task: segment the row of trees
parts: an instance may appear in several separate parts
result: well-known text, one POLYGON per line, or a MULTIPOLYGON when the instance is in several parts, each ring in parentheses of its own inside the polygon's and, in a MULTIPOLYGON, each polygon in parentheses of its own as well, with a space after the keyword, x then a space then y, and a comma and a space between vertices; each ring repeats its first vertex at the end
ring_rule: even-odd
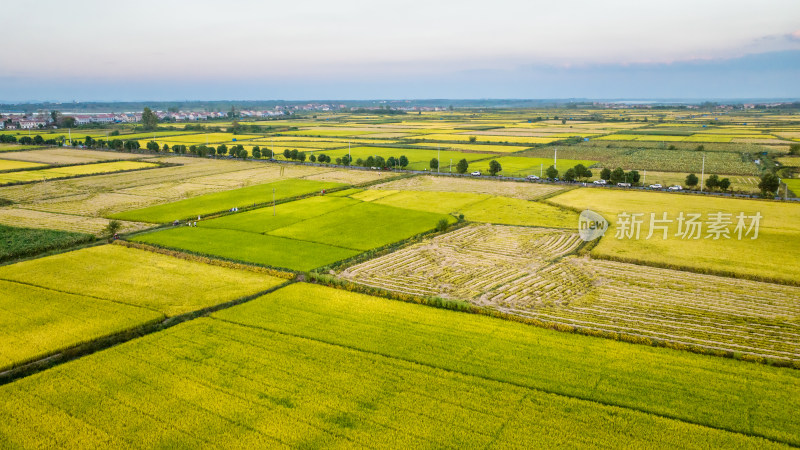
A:
MULTIPOLYGON (((724 178, 720 179, 718 175, 712 174, 705 182, 705 186, 708 190, 713 191, 718 189, 723 192, 727 191, 731 185, 729 178, 724 178)), ((685 180, 685 185, 688 187, 693 188, 699 185, 699 180, 696 174, 688 174, 685 180)))
MULTIPOLYGON (((579 164, 566 170, 561 178, 566 181, 585 181, 593 176, 592 171, 582 164, 579 164)), ((628 179, 633 179, 635 176, 637 183, 639 177, 638 172, 633 171, 626 174, 621 168, 613 170, 605 169, 601 172, 601 178, 607 181, 622 182, 628 179)), ((550 179, 558 178, 560 172, 555 167, 551 165, 545 172, 546 177, 550 179)))

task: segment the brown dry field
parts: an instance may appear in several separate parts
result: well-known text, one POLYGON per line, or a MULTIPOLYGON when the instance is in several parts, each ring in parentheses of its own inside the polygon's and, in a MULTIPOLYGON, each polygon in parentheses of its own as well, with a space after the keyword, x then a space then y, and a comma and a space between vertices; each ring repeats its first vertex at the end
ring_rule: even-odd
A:
POLYGON ((371 189, 408 190, 443 192, 457 192, 494 195, 529 200, 533 200, 564 190, 562 186, 520 182, 501 182, 489 180, 480 180, 465 178, 456 178, 436 176, 417 176, 372 186, 371 189))
POLYGON ((51 149, 33 150, 3 153, 3 159, 10 159, 48 164, 77 164, 111 160, 149 158, 151 155, 136 154, 108 151, 57 148, 51 149))

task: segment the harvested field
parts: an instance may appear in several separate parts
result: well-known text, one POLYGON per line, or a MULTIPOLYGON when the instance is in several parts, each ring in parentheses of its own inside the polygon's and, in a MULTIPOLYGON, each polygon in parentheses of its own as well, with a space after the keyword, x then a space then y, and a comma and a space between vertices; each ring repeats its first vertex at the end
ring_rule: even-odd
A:
MULTIPOLYGON (((279 180, 304 178, 318 182, 356 184, 394 175, 389 173, 359 170, 347 170, 290 164, 281 165, 266 163, 169 156, 151 159, 157 161, 178 163, 183 165, 134 172, 104 175, 14 186, 0 187, 0 198, 6 198, 17 203, 16 207, 30 212, 25 214, 18 211, 0 211, 0 223, 12 225, 20 215, 34 215, 31 219, 20 222, 20 226, 87 232, 97 234, 107 225, 107 220, 98 218, 107 215, 191 198, 206 194, 235 189, 279 180), (33 214, 38 211, 56 214, 33 214), (36 223, 46 223, 45 227, 36 223)), ((124 231, 140 229, 144 224, 125 223, 124 231)), ((59 151, 80 152, 85 151, 60 149, 59 151)), ((110 152, 91 152, 103 154, 118 155, 110 152)))
MULTIPOLYGON (((93 234, 99 236, 109 223, 108 219, 97 217, 89 217, 70 214, 53 213, 22 208, 13 206, 0 208, 0 224, 21 227, 60 230, 93 234)), ((153 226, 149 224, 121 221, 122 227, 121 232, 137 231, 153 226)))
POLYGON ((485 225, 473 225, 458 230, 403 249, 391 254, 359 264, 344 271, 339 276, 368 285, 405 293, 463 299, 471 299, 498 286, 511 281, 543 267, 550 261, 575 250, 581 242, 576 233, 550 229, 485 225))
POLYGON ((81 175, 87 175, 144 169, 157 168, 156 165, 148 162, 132 161, 118 161, 114 162, 105 162, 89 164, 59 167, 46 168, 38 170, 30 170, 14 172, 0 173, 0 184, 5 184, 19 182, 25 182, 42 181, 55 178, 71 177, 81 175))
POLYGON ((346 269, 338 276, 366 285, 403 293, 461 299, 512 314, 585 329, 630 335, 683 345, 796 361, 800 360, 800 306, 795 302, 800 296, 800 288, 584 258, 562 257, 575 249, 580 242, 575 233, 553 230, 484 225, 466 227, 346 269))
POLYGON ((418 177, 407 178, 373 186, 369 189, 407 190, 418 191, 451 192, 460 192, 501 196, 528 200, 532 200, 564 190, 563 186, 544 184, 513 182, 500 182, 489 180, 436 176, 416 176, 418 177))
POLYGON ((29 151, 9 152, 2 155, 3 159, 10 159, 56 165, 71 164, 80 164, 99 161, 148 158, 150 155, 121 152, 77 149, 67 148, 52 148, 33 151, 29 151))

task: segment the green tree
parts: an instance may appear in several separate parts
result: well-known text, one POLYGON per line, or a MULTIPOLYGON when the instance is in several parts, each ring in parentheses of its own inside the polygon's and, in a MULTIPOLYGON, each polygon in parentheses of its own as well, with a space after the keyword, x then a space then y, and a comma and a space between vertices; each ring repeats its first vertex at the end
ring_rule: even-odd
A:
POLYGON ((372 156, 368 156, 364 162, 364 166, 367 167, 374 167, 375 165, 375 158, 372 156))
POLYGON ((288 149, 284 149, 283 154, 283 155, 287 160, 291 159, 291 151, 288 149))
POLYGON ((718 186, 723 192, 727 191, 731 184, 731 182, 728 178, 724 178, 720 180, 719 181, 718 186))
POLYGON ((145 131, 155 130, 158 126, 158 118, 154 112, 148 107, 145 107, 142 114, 142 119, 141 119, 143 127, 145 131))
POLYGON ((223 155, 228 153, 228 147, 224 144, 220 144, 216 149, 216 153, 219 155, 223 155))
POLYGON ((577 164, 574 168, 574 172, 577 179, 587 179, 592 177, 592 172, 582 164, 577 164))
POLYGON ((545 172, 547 178, 552 179, 558 178, 559 172, 555 167, 551 165, 545 172))
MULTIPOLYGON (((254 158, 259 159, 261 158, 261 151, 259 146, 255 146, 252 150, 252 154, 254 158)), ((312 157, 313 159, 313 154, 312 157)))
POLYGON ((311 154, 309 158, 309 161, 313 163, 316 162, 317 159, 315 155, 313 154, 311 154))
POLYGON ((438 221, 435 229, 440 232, 444 231, 448 228, 449 224, 448 220, 443 218, 438 221))
POLYGON ((611 174, 610 181, 615 184, 617 183, 624 182, 625 180, 625 173, 623 169, 621 168, 617 168, 613 170, 611 174))
POLYGON ((375 157, 375 166, 379 168, 381 168, 386 167, 386 162, 384 158, 381 156, 379 155, 375 157))
POLYGON ((456 167, 457 173, 461 174, 465 174, 468 170, 469 165, 466 159, 462 159, 457 163, 456 167))
POLYGON ((113 237, 122 227, 122 223, 117 220, 111 220, 103 230, 104 234, 109 237, 113 237))
POLYGON ((400 167, 403 168, 407 167, 409 163, 409 162, 408 158, 404 155, 401 155, 398 161, 400 167))
POLYGON ((698 185, 699 181, 698 177, 694 174, 693 173, 686 176, 685 183, 688 187, 694 187, 698 185))
POLYGON ((238 149, 237 156, 243 159, 246 159, 248 156, 248 152, 246 149, 242 148, 240 149, 238 149))
POLYGON ((76 120, 74 117, 68 116, 67 117, 63 117, 61 121, 61 127, 64 128, 71 128, 76 126, 76 120))
POLYGON ((129 141, 125 141, 124 146, 125 149, 129 151, 135 150, 140 148, 140 145, 138 141, 132 140, 127 140, 129 141))
MULTIPOLYGON (((342 165, 349 166, 352 162, 352 157, 349 155, 343 155, 342 158, 342 165)), ((330 157, 327 157, 328 162, 330 162, 330 157)))
POLYGON ((397 164, 397 160, 395 157, 391 156, 387 159, 386 163, 388 167, 395 167, 397 164))
POLYGON ((439 163, 438 159, 434 158, 432 160, 431 158, 429 165, 432 170, 434 170, 438 169, 439 165, 439 163))
POLYGON ((469 138, 469 142, 471 143, 475 143, 477 141, 477 137, 475 136, 470 136, 469 138))
POLYGON ((160 149, 160 148, 157 142, 153 141, 149 141, 146 146, 147 149, 151 151, 156 151, 157 153, 160 149))
MULTIPOLYGON (((36 145, 40 145, 44 144, 44 140, 40 135, 36 135, 33 139, 33 143, 36 145)), ((91 136, 86 136, 87 140, 88 144, 86 145, 90 145, 93 140, 89 141, 88 140, 93 138, 89 137, 91 136)))
POLYGON ((162 149, 165 153, 169 152, 169 148, 168 144, 164 144, 163 149, 162 149))
POLYGON ((600 174, 600 178, 604 180, 609 181, 611 177, 611 170, 607 168, 603 168, 600 174))
POLYGON ((302 162, 303 162, 306 160, 307 156, 305 152, 298 152, 297 157, 298 160, 302 162))
POLYGON ((632 171, 630 171, 626 176, 627 181, 635 184, 640 182, 641 178, 641 176, 639 172, 635 170, 632 171))
POLYGON ((569 168, 571 169, 566 170, 562 178, 566 181, 575 181, 577 175, 575 169, 573 168, 569 168))
POLYGON ((489 174, 492 176, 498 175, 497 174, 502 171, 502 167, 500 163, 496 160, 492 160, 489 164, 489 174))
POLYGON ((705 183, 706 188, 712 191, 716 189, 719 185, 719 179, 718 175, 714 174, 710 176, 709 176, 705 183))
POLYGON ((800 156, 800 144, 791 144, 789 150, 789 154, 792 155, 796 156, 800 156))
POLYGON ((292 160, 296 160, 298 159, 299 151, 296 149, 292 149, 290 153, 290 157, 292 160))
POLYGON ((702 145, 698 145, 695 150, 698 151, 704 151, 704 145, 700 144, 702 145))
POLYGON ((768 172, 762 175, 761 179, 758 185, 759 189, 761 190, 762 196, 767 197, 771 194, 773 195, 778 190, 780 183, 778 177, 774 174, 768 172))

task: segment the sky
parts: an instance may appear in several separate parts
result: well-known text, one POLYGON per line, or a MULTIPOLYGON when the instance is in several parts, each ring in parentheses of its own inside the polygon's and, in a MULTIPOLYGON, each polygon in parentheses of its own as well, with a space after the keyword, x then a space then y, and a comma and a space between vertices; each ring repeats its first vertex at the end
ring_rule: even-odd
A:
POLYGON ((51 1, 4 3, 2 33, 5 44, 0 47, 0 102, 45 101, 245 100, 480 98, 800 98, 800 0, 571 0, 551 1, 482 0, 370 1, 348 0, 240 1, 158 1, 114 2, 94 0, 51 1))

